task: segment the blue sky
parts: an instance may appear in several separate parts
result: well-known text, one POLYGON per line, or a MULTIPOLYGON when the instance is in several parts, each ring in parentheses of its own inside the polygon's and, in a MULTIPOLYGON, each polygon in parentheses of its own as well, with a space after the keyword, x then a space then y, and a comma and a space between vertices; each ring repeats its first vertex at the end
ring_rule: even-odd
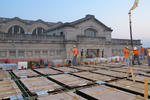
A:
MULTIPOLYGON (((0 10, 0 16, 2 17, 6 17, 10 18, 15 17, 19 17, 23 19, 29 19, 34 20, 41 19, 45 21, 54 22, 62 21, 63 22, 69 22, 85 17, 86 14, 91 14, 95 15, 95 17, 109 27, 113 28, 112 37, 115 38, 125 38, 129 39, 130 37, 129 33, 128 14, 129 9, 131 8, 134 2, 134 0, 0 0, 0 5, 1 3, 0 10)), ((150 48, 150 18, 149 8, 150 9, 149 3, 150 5, 150 0, 139 0, 139 5, 136 9, 132 11, 132 19, 133 35, 133 39, 141 39, 143 44, 147 47, 148 45, 150 48)))

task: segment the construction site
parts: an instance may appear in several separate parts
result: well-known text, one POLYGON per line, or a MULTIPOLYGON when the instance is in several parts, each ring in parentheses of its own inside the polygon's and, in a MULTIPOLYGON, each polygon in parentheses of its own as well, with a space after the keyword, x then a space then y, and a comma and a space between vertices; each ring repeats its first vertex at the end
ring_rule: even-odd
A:
POLYGON ((1 71, 0 74, 0 99, 5 100, 145 100, 149 98, 150 98, 150 85, 149 87, 150 82, 148 81, 150 78, 150 68, 147 67, 149 66, 143 65, 137 65, 133 67, 125 66, 124 65, 122 61, 120 62, 113 62, 111 59, 111 62, 107 61, 95 62, 97 61, 91 62, 93 61, 83 62, 86 63, 78 66, 71 66, 69 67, 57 65, 58 66, 52 67, 51 65, 39 67, 38 68, 35 66, 29 69, 30 68, 26 69, 14 70, 16 69, 1 71))

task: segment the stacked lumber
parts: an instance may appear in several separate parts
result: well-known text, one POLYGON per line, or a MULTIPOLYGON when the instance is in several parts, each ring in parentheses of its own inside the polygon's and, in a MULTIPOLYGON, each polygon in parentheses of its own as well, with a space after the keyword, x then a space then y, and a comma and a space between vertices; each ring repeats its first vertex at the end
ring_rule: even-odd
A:
POLYGON ((100 69, 98 70, 92 72, 94 72, 102 74, 111 76, 115 77, 122 78, 126 77, 126 73, 118 72, 111 71, 109 70, 100 69))
POLYGON ((16 76, 21 78, 22 77, 26 76, 27 77, 38 76, 38 74, 29 69, 25 70, 13 70, 13 71, 16 76))
POLYGON ((57 74, 62 73, 58 71, 53 69, 47 68, 43 68, 41 69, 34 69, 37 71, 43 74, 48 75, 49 75, 57 74))
POLYGON ((88 84, 93 82, 77 77, 76 77, 72 75, 66 74, 61 74, 63 75, 58 75, 48 76, 62 83, 71 87, 79 86, 83 86, 88 84))
POLYGON ((106 86, 100 85, 102 86, 96 86, 83 89, 79 90, 80 91, 99 100, 145 100, 145 99, 139 96, 137 96, 133 94, 118 90, 114 88, 111 88, 106 86))
MULTIPOLYGON (((119 87, 129 90, 136 91, 134 92, 142 93, 143 95, 144 91, 144 84, 143 83, 135 82, 128 80, 119 80, 117 81, 116 81, 108 83, 108 84, 119 87)), ((150 94, 150 86, 148 86, 148 91, 149 89, 148 94, 150 94)))
POLYGON ((55 94, 53 95, 41 96, 37 99, 40 100, 87 100, 83 98, 82 97, 77 95, 77 94, 70 92, 65 92, 63 93, 55 94))
POLYGON ((78 72, 79 70, 73 68, 67 67, 55 67, 55 69, 65 72, 78 72))
POLYGON ((77 72, 79 73, 74 73, 75 75, 83 77, 96 81, 109 81, 115 79, 114 77, 107 76, 93 73, 89 72, 77 72))
POLYGON ((53 82, 44 77, 37 77, 35 78, 28 78, 20 79, 24 85, 28 88, 30 92, 34 93, 42 91, 53 91, 61 88, 62 87, 53 82))
POLYGON ((3 99, 10 98, 10 96, 15 96, 16 95, 21 94, 21 92, 14 82, 15 81, 9 80, 3 80, 5 81, 0 81, 0 99, 3 99))

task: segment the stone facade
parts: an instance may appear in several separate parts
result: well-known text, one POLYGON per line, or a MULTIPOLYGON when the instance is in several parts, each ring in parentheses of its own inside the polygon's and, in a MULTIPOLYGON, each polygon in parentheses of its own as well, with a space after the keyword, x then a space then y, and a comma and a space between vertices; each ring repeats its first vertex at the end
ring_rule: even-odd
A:
MULTIPOLYGON (((7 19, 9 18, 0 18, 0 32, 1 30, 0 37, 0 59, 33 59, 40 58, 44 60, 48 60, 50 61, 54 59, 61 59, 72 58, 72 53, 70 53, 70 49, 75 45, 77 46, 79 50, 79 54, 82 49, 84 50, 84 54, 88 57, 96 57, 94 56, 102 57, 119 56, 123 55, 123 49, 126 45, 128 40, 129 46, 130 44, 130 40, 124 39, 112 39, 111 35, 112 31, 113 30, 109 28, 99 21, 92 15, 87 15, 84 18, 77 20, 73 22, 67 23, 58 22, 58 23, 45 22, 41 20, 34 21, 28 20, 24 20, 17 18, 7 19), (23 30, 23 34, 19 33, 22 28, 23 30), (16 27, 12 27, 16 25, 18 25, 16 27), (38 34, 33 34, 35 32, 38 34), (36 27, 41 27, 39 28, 36 27)), ((139 47, 141 45, 141 41, 139 40, 134 40, 133 42, 135 46, 139 47)))

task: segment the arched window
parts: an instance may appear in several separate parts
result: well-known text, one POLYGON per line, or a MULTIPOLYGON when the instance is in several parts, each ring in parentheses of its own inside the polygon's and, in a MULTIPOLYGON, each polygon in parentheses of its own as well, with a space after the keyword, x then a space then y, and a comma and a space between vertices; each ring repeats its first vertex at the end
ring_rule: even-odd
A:
POLYGON ((38 27, 34 29, 32 33, 34 35, 36 35, 41 34, 45 32, 45 29, 41 27, 38 27))
POLYGON ((96 35, 97 31, 95 29, 89 28, 84 31, 84 35, 88 37, 96 37, 96 35))
POLYGON ((15 25, 13 26, 8 29, 8 33, 17 34, 24 34, 25 33, 24 29, 20 26, 19 25, 15 25))

